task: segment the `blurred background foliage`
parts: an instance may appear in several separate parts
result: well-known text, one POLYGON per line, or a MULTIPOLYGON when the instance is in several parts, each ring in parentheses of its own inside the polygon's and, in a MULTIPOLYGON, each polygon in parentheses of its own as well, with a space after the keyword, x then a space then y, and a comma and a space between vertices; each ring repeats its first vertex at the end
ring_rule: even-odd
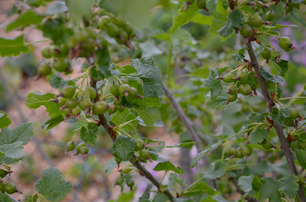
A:
MULTIPOLYGON (((251 114, 249 110, 242 102, 230 108, 218 111, 210 108, 205 105, 208 90, 203 85, 203 79, 207 78, 212 68, 228 66, 233 69, 237 64, 231 58, 242 46, 240 35, 233 34, 223 42, 220 37, 209 33, 209 27, 217 0, 212 0, 208 5, 210 14, 200 10, 191 21, 171 34, 172 23, 177 14, 177 10, 182 7, 184 1, 172 0, 75 0, 72 6, 75 10, 76 20, 78 12, 82 12, 90 17, 92 3, 122 17, 134 26, 137 37, 133 39, 134 50, 129 50, 104 34, 105 39, 109 42, 111 48, 112 60, 120 65, 129 63, 130 59, 145 57, 153 57, 164 77, 168 78, 168 84, 184 111, 196 124, 202 134, 201 139, 205 145, 215 143, 220 135, 231 136, 238 132, 248 121, 246 117, 251 114)), ((133 193, 125 189, 125 194, 120 195, 120 188, 113 186, 116 178, 119 174, 114 171, 111 175, 105 177, 104 165, 112 156, 109 150, 112 142, 102 129, 96 143, 90 150, 89 159, 85 161, 80 157, 64 156, 65 144, 73 137, 73 130, 79 128, 81 124, 72 124, 66 123, 47 132, 41 126, 47 119, 44 110, 30 110, 25 107, 25 100, 28 92, 38 88, 44 92, 55 92, 45 81, 33 82, 32 78, 36 73, 36 69, 41 58, 39 49, 44 46, 36 43, 29 53, 14 57, 0 59, 0 110, 6 111, 13 121, 12 127, 26 121, 35 122, 35 137, 27 148, 27 155, 22 162, 12 168, 19 174, 10 179, 23 188, 25 194, 30 195, 34 190, 34 183, 39 177, 40 171, 51 165, 59 166, 65 177, 73 183, 73 191, 62 201, 134 201, 144 190, 147 183, 146 179, 139 177, 136 181, 137 188, 133 193)), ((278 46, 277 40, 272 38, 265 38, 282 53, 283 58, 290 60, 290 68, 282 84, 283 96, 292 96, 293 92, 298 92, 302 90, 305 83, 306 73, 306 28, 305 5, 299 10, 295 10, 285 17, 282 3, 273 7, 277 20, 271 24, 296 24, 298 27, 281 29, 282 34, 290 36, 298 50, 288 53, 282 52, 278 46)), ((256 155, 252 155, 248 161, 239 160, 226 162, 233 165, 231 170, 227 170, 227 174, 219 180, 217 186, 221 193, 225 193, 228 200, 234 200, 237 195, 236 186, 229 179, 235 178, 239 175, 248 175, 252 174, 286 176, 289 172, 288 167, 284 160, 281 150, 262 150, 261 146, 255 146, 256 155)), ((165 124, 163 128, 150 128, 140 127, 139 136, 165 141, 170 144, 191 141, 189 136, 174 110, 170 107, 170 103, 165 98, 161 108, 162 120, 165 124)), ((190 159, 197 154, 193 148, 183 148, 172 151, 168 150, 162 154, 164 158, 173 160, 175 164, 180 165, 185 171, 183 177, 189 185, 201 175, 202 168, 200 163, 195 169, 189 169, 190 159)), ((14 33, 6 33, 2 25, 16 18, 20 8, 20 1, 1 0, 0 5, 1 15, 0 36, 12 37, 14 33)), ((218 149, 208 156, 210 161, 224 157, 229 157, 228 151, 242 144, 243 139, 228 141, 226 145, 218 149)), ((265 104, 260 97, 243 97, 244 101, 250 105, 255 112, 262 112, 265 108, 265 104)), ((43 13, 51 2, 40 0, 23 0, 28 4, 37 5, 36 12, 43 13)), ((30 28, 26 28, 26 41, 36 41, 35 34, 40 37, 41 33, 30 28)), ((276 135, 272 129, 271 138, 278 145, 276 135)), ((306 110, 299 108, 300 114, 306 116, 306 110)), ((306 100, 297 100, 295 104, 303 104, 306 100)), ((206 196, 199 195, 198 200, 206 196)))

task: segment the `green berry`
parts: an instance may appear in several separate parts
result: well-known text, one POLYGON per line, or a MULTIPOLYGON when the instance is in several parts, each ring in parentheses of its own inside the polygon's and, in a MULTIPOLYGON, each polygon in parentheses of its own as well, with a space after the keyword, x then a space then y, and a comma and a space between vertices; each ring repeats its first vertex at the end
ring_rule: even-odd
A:
POLYGON ((123 84, 119 86, 119 93, 121 96, 125 96, 126 92, 127 94, 130 89, 130 86, 127 84, 123 84))
POLYGON ((113 84, 110 88, 110 90, 111 94, 115 96, 116 97, 118 97, 120 95, 119 90, 119 85, 117 84, 113 84))
POLYGON ((15 184, 11 183, 6 183, 4 189, 5 192, 9 194, 13 194, 17 192, 16 191, 17 189, 15 184))
POLYGON ((128 182, 127 183, 128 187, 132 188, 134 186, 135 182, 133 180, 128 182))
POLYGON ((124 84, 128 84, 128 81, 125 79, 120 79, 121 83, 124 84))
POLYGON ((238 79, 239 77, 239 81, 242 83, 245 83, 248 79, 249 76, 247 72, 239 72, 237 76, 238 79))
POLYGON ((122 27, 124 27, 126 22, 121 18, 120 17, 116 17, 112 19, 112 22, 116 25, 121 28, 122 27))
POLYGON ((86 107, 91 107, 92 103, 90 99, 88 98, 82 98, 81 100, 80 98, 79 104, 79 108, 84 111, 86 110, 86 107))
POLYGON ((274 60, 276 60, 280 59, 281 55, 279 51, 274 50, 272 51, 271 52, 271 58, 274 60))
POLYGON ((48 76, 50 73, 51 75, 52 69, 48 63, 42 63, 38 66, 37 70, 38 74, 40 74, 42 76, 48 76))
POLYGON ((267 59, 265 60, 269 60, 271 56, 271 50, 268 48, 266 46, 264 50, 263 48, 263 51, 261 53, 262 58, 267 59))
POLYGON ((283 122, 285 126, 290 127, 292 127, 294 124, 294 119, 289 118, 285 118, 283 122))
POLYGON ((139 139, 135 140, 136 145, 135 150, 135 151, 139 151, 143 149, 143 145, 145 144, 143 140, 139 139))
POLYGON ((79 143, 76 148, 76 150, 78 154, 82 154, 82 153, 81 149, 86 146, 85 143, 79 143))
POLYGON ((126 96, 126 98, 128 101, 132 101, 136 99, 138 95, 138 94, 137 90, 133 87, 131 87, 128 91, 128 96, 126 96))
POLYGON ((66 116, 70 116, 70 113, 69 108, 65 108, 64 110, 63 108, 64 115, 66 116))
POLYGON ((299 149, 304 150, 306 149, 306 143, 305 142, 299 141, 299 149))
POLYGON ((234 85, 230 85, 226 91, 228 94, 232 95, 237 94, 237 87, 234 85))
POLYGON ((93 107, 93 113, 97 115, 99 114, 103 114, 107 111, 108 107, 108 106, 107 102, 103 101, 99 101, 95 103, 93 107))
POLYGON ((244 24, 241 29, 240 32, 240 33, 242 36, 246 36, 251 37, 253 34, 253 30, 251 26, 247 24, 244 24))
POLYGON ((86 31, 87 36, 95 40, 97 38, 97 34, 95 30, 93 28, 87 27, 85 28, 84 29, 85 33, 86 31))
POLYGON ((88 147, 85 146, 81 148, 80 151, 81 153, 79 154, 88 154, 89 152, 89 151, 88 147))
POLYGON ((251 86, 248 84, 241 84, 239 87, 239 92, 244 95, 249 95, 249 94, 251 91, 251 86))
POLYGON ((61 92, 63 96, 63 97, 68 98, 72 98, 74 96, 75 92, 75 87, 70 85, 69 85, 65 87, 61 90, 61 92))
POLYGON ((66 106, 70 109, 72 110, 73 109, 78 106, 78 100, 74 98, 68 98, 66 102, 66 106))
POLYGON ((279 41, 279 45, 283 50, 287 51, 292 45, 292 41, 289 37, 285 36, 281 37, 279 41))
POLYGON ((45 46, 44 48, 43 46, 41 53, 44 58, 48 59, 52 57, 51 53, 50 52, 50 46, 45 46))
POLYGON ((108 24, 106 27, 106 32, 109 36, 113 38, 118 37, 119 33, 120 33, 120 29, 118 28, 119 27, 113 24, 108 24))
POLYGON ((57 71, 59 72, 63 72, 67 69, 67 65, 65 61, 63 60, 65 59, 59 58, 61 59, 54 60, 53 64, 53 68, 57 71))
POLYGON ((262 144, 262 146, 266 149, 271 149, 273 146, 271 142, 266 140, 264 140, 262 144))
POLYGON ((1 169, 0 169, 0 177, 3 178, 9 173, 5 170, 1 169))
POLYGON ((67 43, 68 47, 73 48, 77 45, 78 41, 79 40, 75 37, 73 36, 69 38, 67 43))
POLYGON ((271 10, 267 12, 266 15, 266 19, 267 21, 271 21, 274 20, 276 15, 275 14, 273 11, 274 10, 271 10))
POLYGON ((126 174, 131 173, 129 172, 133 169, 127 167, 123 167, 121 171, 122 171, 122 173, 126 174))
POLYGON ((263 23, 263 18, 262 20, 261 16, 257 15, 252 16, 249 20, 248 23, 251 27, 259 28, 257 27, 260 27, 263 23))
POLYGON ((58 97, 57 100, 58 100, 57 105, 60 107, 64 106, 66 103, 67 99, 63 97, 58 97))
POLYGON ((5 184, 2 182, 0 182, 0 190, 3 194, 5 190, 5 184))
POLYGON ((94 100, 96 98, 97 94, 96 90, 95 89, 95 88, 88 86, 85 90, 85 95, 91 99, 92 100, 94 100))
POLYGON ((123 28, 130 37, 133 33, 134 31, 134 30, 132 26, 128 23, 127 22, 123 28))
POLYGON ((67 147, 67 151, 73 151, 75 148, 75 143, 73 141, 69 141, 67 144, 66 149, 67 147))
POLYGON ((240 147, 236 149, 234 153, 235 157, 238 158, 243 158, 244 156, 242 153, 242 148, 240 147))
POLYGON ((229 102, 233 102, 237 100, 237 94, 233 94, 228 96, 228 100, 229 102))
POLYGON ((229 83, 234 82, 233 76, 234 77, 236 76, 233 74, 228 74, 223 77, 223 81, 226 83, 229 83))
POLYGON ((121 183, 121 177, 118 177, 116 180, 116 185, 119 185, 120 187, 121 183))
POLYGON ((196 0, 196 7, 200 9, 202 9, 206 8, 206 0, 196 0))
POLYGON ((76 107, 71 110, 73 115, 76 116, 80 114, 81 112, 81 110, 77 107, 76 107))
POLYGON ((300 149, 299 145, 300 147, 298 140, 295 141, 290 143, 290 148, 294 151, 296 149, 300 149))
POLYGON ((252 149, 250 145, 248 144, 242 147, 242 154, 244 155, 248 154, 246 155, 251 156, 252 152, 252 149))
POLYGON ((149 155, 149 151, 145 149, 142 149, 139 154, 140 158, 146 159, 149 155))
POLYGON ((299 117, 299 113, 298 110, 295 109, 295 108, 291 108, 289 109, 290 113, 290 118, 293 119, 297 119, 299 117))

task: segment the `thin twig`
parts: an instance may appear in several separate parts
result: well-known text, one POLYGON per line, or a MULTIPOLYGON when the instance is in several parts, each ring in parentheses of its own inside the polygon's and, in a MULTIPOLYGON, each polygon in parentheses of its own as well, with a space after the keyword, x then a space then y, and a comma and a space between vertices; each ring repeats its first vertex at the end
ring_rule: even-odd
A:
POLYGON ((19 201, 11 196, 12 195, 7 194, 13 201, 14 202, 19 202, 19 201))
MULTIPOLYGON (((163 82, 162 86, 164 90, 166 95, 169 99, 176 111, 180 119, 183 123, 192 140, 196 143, 196 145, 198 153, 199 153, 204 150, 200 140, 195 131, 192 125, 193 125, 190 119, 187 117, 178 103, 175 99, 172 93, 164 83, 163 82)), ((208 167, 209 163, 205 155, 202 158, 205 170, 208 167)), ((211 187, 216 188, 216 186, 215 181, 211 180, 209 180, 209 183, 211 187)))
MULTIPOLYGON (((248 52, 252 62, 254 65, 254 67, 259 84, 266 103, 271 114, 273 107, 271 103, 271 99, 267 88, 264 80, 260 73, 261 71, 260 66, 254 52, 251 42, 247 42, 246 45, 248 48, 248 52)), ((273 125, 275 128, 277 132, 280 142, 288 163, 291 173, 298 176, 298 173, 294 163, 294 159, 291 152, 290 151, 289 145, 286 139, 282 129, 282 126, 274 122, 273 125)), ((306 201, 302 186, 300 184, 298 192, 299 201, 302 202, 306 202, 306 201)))
MULTIPOLYGON (((160 188, 160 184, 158 180, 145 168, 141 165, 138 161, 134 162, 131 160, 130 162, 139 170, 142 175, 146 178, 154 185, 159 189, 160 188)), ((103 114, 102 114, 98 116, 99 118, 100 123, 104 128, 109 135, 109 136, 113 137, 113 131, 112 126, 110 126, 106 118, 103 114)), ((174 202, 174 199, 172 195, 168 190, 163 191, 163 192, 168 198, 171 202, 174 202)), ((96 81, 91 78, 90 81, 90 85, 95 88, 96 86, 96 81)), ((95 100, 95 102, 99 100, 98 95, 95 100)))

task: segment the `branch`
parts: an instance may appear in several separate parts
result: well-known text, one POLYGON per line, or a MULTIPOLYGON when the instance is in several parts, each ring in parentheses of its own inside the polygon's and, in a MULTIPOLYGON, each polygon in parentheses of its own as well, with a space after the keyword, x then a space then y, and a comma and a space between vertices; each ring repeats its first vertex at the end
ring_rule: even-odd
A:
POLYGON ((13 201, 14 202, 19 202, 19 201, 11 196, 12 195, 7 194, 13 201))
MULTIPOLYGON (((131 160, 130 161, 141 173, 146 178, 154 185, 159 189, 161 185, 160 184, 156 178, 145 168, 141 165, 138 161, 134 162, 131 160)), ((104 128, 111 138, 113 135, 113 130, 111 124, 110 126, 104 114, 98 116, 99 118, 100 123, 104 128)), ((164 192, 162 193, 165 194, 171 202, 174 202, 174 199, 172 195, 169 191, 169 190, 162 191, 164 192)), ((90 81, 90 86, 94 87, 95 89, 96 85, 96 81, 95 80, 91 78, 90 81)), ((93 101, 97 102, 99 100, 99 96, 96 96, 96 99, 93 101)))
MULTIPOLYGON (((184 125, 192 140, 193 141, 196 143, 196 147, 199 154, 203 149, 201 142, 194 129, 192 125, 193 125, 191 120, 187 117, 178 103, 171 92, 163 82, 162 86, 164 90, 166 95, 169 99, 173 106, 177 112, 181 121, 182 121, 184 125)), ((205 155, 202 158, 204 165, 205 170, 208 167, 209 163, 205 155)), ((209 183, 211 187, 216 188, 215 181, 211 180, 209 180, 209 183)))
MULTIPOLYGON (((266 103, 268 107, 270 114, 272 111, 271 99, 264 80, 260 73, 261 69, 257 59, 254 52, 251 42, 250 41, 246 43, 246 44, 248 48, 248 52, 252 62, 254 65, 254 67, 259 84, 266 103)), ((298 173, 294 163, 293 157, 290 151, 289 145, 286 139, 282 129, 282 126, 274 122, 273 125, 275 128, 281 143, 282 148, 284 152, 289 166, 292 174, 297 175, 298 177, 298 173)), ((299 201, 302 202, 306 202, 306 201, 302 186, 300 184, 298 192, 299 201)))

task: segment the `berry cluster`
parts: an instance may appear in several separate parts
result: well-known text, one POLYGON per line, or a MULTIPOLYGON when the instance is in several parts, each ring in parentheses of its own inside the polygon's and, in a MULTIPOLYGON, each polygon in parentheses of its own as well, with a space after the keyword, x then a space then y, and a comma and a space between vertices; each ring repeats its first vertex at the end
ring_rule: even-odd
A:
MULTIPOLYGON (((18 190, 17 189, 15 184, 13 183, 4 183, 1 179, 0 184, 0 191, 4 193, 5 191, 7 194, 11 194, 18 193, 22 194, 22 192, 18 190)), ((6 177, 6 176, 11 174, 12 172, 13 171, 8 171, 1 169, 0 170, 0 176, 2 179, 6 177)))

